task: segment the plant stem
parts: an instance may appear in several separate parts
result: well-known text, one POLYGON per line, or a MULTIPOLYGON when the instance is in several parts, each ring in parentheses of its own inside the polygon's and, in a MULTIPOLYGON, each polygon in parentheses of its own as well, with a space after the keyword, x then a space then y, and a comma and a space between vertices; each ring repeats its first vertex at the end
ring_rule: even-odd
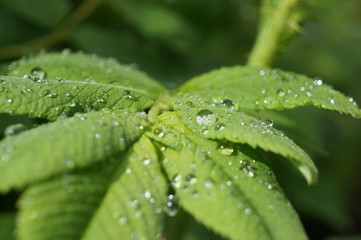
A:
POLYGON ((84 0, 84 2, 64 21, 65 22, 52 32, 46 35, 40 37, 36 39, 26 42, 18 44, 10 45, 0 48, 0 60, 4 60, 8 59, 17 58, 35 51, 37 51, 42 48, 46 48, 56 44, 66 39, 76 27, 94 11, 104 0, 84 0))
POLYGON ((276 6, 269 9, 265 7, 262 9, 263 13, 261 14, 268 16, 263 16, 266 21, 263 21, 260 27, 258 35, 248 60, 247 65, 254 66, 269 66, 271 63, 274 57, 278 47, 281 40, 281 36, 283 31, 289 22, 289 18, 294 9, 298 3, 298 0, 280 0, 275 2, 276 6))

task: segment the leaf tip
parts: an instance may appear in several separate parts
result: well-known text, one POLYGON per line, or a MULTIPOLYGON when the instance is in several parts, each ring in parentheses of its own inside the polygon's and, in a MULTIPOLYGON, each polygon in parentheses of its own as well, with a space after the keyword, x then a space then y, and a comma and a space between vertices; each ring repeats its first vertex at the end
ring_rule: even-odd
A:
POLYGON ((298 168, 299 170, 305 178, 308 184, 309 185, 313 185, 317 183, 318 179, 318 172, 316 168, 315 167, 311 167, 304 165, 300 165, 298 168))

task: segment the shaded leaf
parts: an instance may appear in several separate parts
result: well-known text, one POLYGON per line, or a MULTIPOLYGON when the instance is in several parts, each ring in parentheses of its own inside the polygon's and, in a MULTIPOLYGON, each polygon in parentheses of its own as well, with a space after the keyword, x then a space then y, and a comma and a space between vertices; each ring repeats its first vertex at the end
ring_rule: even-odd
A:
POLYGON ((195 29, 194 25, 190 24, 187 20, 175 11, 155 2, 151 2, 143 1, 141 5, 140 3, 135 1, 123 1, 111 0, 107 2, 116 12, 130 24, 136 28, 139 32, 147 38, 160 41, 165 45, 169 45, 172 49, 181 53, 187 52, 191 48, 200 33, 195 29))
POLYGON ((182 100, 174 100, 170 103, 176 111, 177 115, 188 128, 191 129, 200 136, 208 139, 225 140, 238 143, 248 144, 254 148, 259 147, 265 150, 280 154, 290 160, 302 173, 310 185, 316 182, 318 173, 316 168, 309 156, 290 139, 280 131, 272 127, 273 121, 269 119, 264 121, 237 111, 233 110, 231 106, 221 106, 205 104, 196 101, 182 100))
POLYGON ((155 147, 149 139, 144 136, 130 148, 125 158, 126 162, 123 168, 118 172, 118 176, 110 187, 104 199, 88 227, 82 239, 86 240, 91 239, 157 239, 161 236, 161 232, 163 227, 163 220, 164 216, 163 209, 166 205, 166 198, 167 188, 166 181, 161 172, 155 147))
POLYGON ((180 148, 176 149, 161 137, 154 135, 154 139, 164 146, 162 153, 164 166, 179 199, 179 204, 199 221, 222 235, 231 239, 307 239, 297 215, 279 187, 272 172, 252 149, 244 145, 236 144, 232 145, 232 153, 219 150, 219 142, 203 139, 191 133, 191 130, 184 126, 175 113, 167 112, 158 117, 159 122, 157 127, 162 128, 166 135, 178 135, 180 148))
POLYGON ((141 111, 150 107, 152 103, 151 97, 142 90, 130 88, 118 85, 114 85, 91 82, 60 80, 44 80, 36 78, 35 80, 13 77, 0 76, 0 102, 3 102, 0 106, 0 111, 13 114, 26 114, 32 117, 39 117, 54 120, 60 117, 71 116, 78 112, 85 112, 96 111, 102 109, 110 109, 114 110, 125 109, 131 111, 141 111))
POLYGON ((108 59, 98 57, 94 55, 88 55, 81 53, 71 53, 65 49, 62 53, 58 53, 42 54, 20 60, 12 63, 8 68, 7 75, 11 76, 22 77, 26 75, 30 76, 39 73, 46 79, 61 79, 88 82, 94 82, 119 85, 126 87, 147 91, 148 95, 155 98, 164 92, 164 88, 154 80, 140 71, 133 69, 131 66, 119 64, 115 59, 108 58, 108 59))
POLYGON ((188 97, 199 98, 209 103, 215 102, 219 104, 222 100, 231 99, 242 111, 242 108, 261 109, 273 109, 277 110, 288 109, 306 105, 312 105, 349 114, 361 119, 361 112, 354 100, 346 97, 325 84, 319 79, 311 79, 303 75, 293 73, 280 70, 269 69, 269 68, 234 66, 236 67, 223 68, 209 72, 194 78, 180 87, 180 93, 188 97))
POLYGON ((0 192, 5 192, 12 188, 18 188, 35 181, 41 180, 57 173, 73 169, 81 168, 106 159, 125 150, 130 144, 139 138, 143 131, 146 124, 144 121, 145 117, 145 113, 130 113, 122 111, 115 111, 111 113, 107 112, 99 112, 89 113, 82 115, 76 115, 75 117, 40 126, 36 128, 5 139, 0 143, 0 173, 1 177, 0 188, 0 192))
POLYGON ((3 0, 0 2, 9 9, 17 14, 23 18, 27 19, 29 21, 42 27, 49 28, 55 27, 57 25, 63 20, 70 11, 70 4, 68 0, 46 1, 48 0, 30 0, 26 1, 18 0, 3 0))
POLYGON ((111 180, 111 174, 119 163, 114 161, 108 162, 102 166, 95 166, 84 170, 80 172, 69 173, 65 173, 58 177, 30 185, 23 193, 18 203, 19 210, 17 218, 17 230, 16 234, 19 239, 37 240, 42 239, 54 240, 55 239, 79 239, 102 199, 111 180))
POLYGON ((8 240, 12 240, 15 239, 14 236, 13 232, 15 229, 15 213, 11 212, 1 212, 0 215, 0 239, 8 240))

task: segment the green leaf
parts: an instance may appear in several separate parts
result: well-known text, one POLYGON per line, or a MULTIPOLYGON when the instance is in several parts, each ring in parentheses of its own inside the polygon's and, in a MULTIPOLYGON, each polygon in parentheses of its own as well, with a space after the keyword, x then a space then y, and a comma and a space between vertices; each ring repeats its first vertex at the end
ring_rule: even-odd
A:
POLYGON ((167 112, 158 117, 159 123, 155 127, 162 129, 164 133, 163 137, 155 134, 151 137, 165 146, 162 149, 164 167, 175 190, 175 196, 179 198, 179 204, 199 221, 220 234, 231 239, 307 239, 296 213, 288 202, 267 165, 262 161, 254 150, 244 145, 232 144, 232 151, 227 152, 219 150, 219 142, 203 139, 191 133, 190 129, 183 125, 181 121, 175 113, 167 112), (172 144, 168 145, 168 139, 164 140, 167 135, 177 136, 179 148, 175 149, 172 144))
POLYGON ((60 117, 71 116, 78 112, 84 112, 95 111, 103 109, 110 109, 114 110, 125 109, 131 111, 141 111, 150 107, 152 103, 151 98, 142 90, 124 87, 124 86, 92 82, 60 80, 46 80, 35 78, 35 80, 12 77, 0 76, 0 112, 14 114, 26 114, 32 117, 37 117, 55 120, 60 117))
POLYGON ((112 162, 107 162, 101 166, 94 166, 79 172, 69 173, 65 173, 58 177, 30 185, 22 194, 18 204, 19 212, 17 218, 17 230, 16 234, 19 239, 35 240, 44 239, 72 239, 76 240, 80 238, 83 232, 102 199, 111 180, 111 174, 119 163, 114 161, 112 162))
POLYGON ((9 65, 7 75, 19 77, 35 75, 40 75, 45 79, 61 79, 88 82, 94 82, 119 85, 131 88, 139 89, 144 91, 154 98, 160 96, 165 90, 159 83, 140 71, 133 69, 131 66, 119 64, 115 59, 109 58, 107 59, 98 57, 94 55, 88 55, 81 53, 71 53, 65 49, 62 53, 39 54, 33 57, 22 59, 9 65))
POLYGON ((13 212, 1 212, 0 215, 0 239, 8 240, 12 240, 15 239, 13 235, 13 232, 15 228, 15 213, 13 212))
POLYGON ((113 10, 116 12, 143 35, 147 38, 160 41, 165 45, 167 45, 176 51, 182 54, 189 51, 193 46, 192 46, 199 36, 199 33, 195 27, 195 25, 190 24, 184 17, 172 9, 156 2, 142 1, 142 5, 138 2, 130 0, 123 1, 111 0, 107 2, 113 10))
POLYGON ((107 112, 98 112, 76 115, 75 117, 40 126, 36 128, 11 137, 5 138, 0 144, 0 173, 1 177, 0 188, 0 192, 5 192, 12 188, 18 188, 35 181, 41 180, 50 176, 72 169, 76 169, 88 166, 96 162, 103 161, 123 151, 131 144, 139 138, 146 126, 144 113, 130 113, 123 111, 115 111, 111 113, 107 112))
POLYGON ((267 68, 234 66, 236 67, 223 68, 195 77, 181 87, 179 91, 187 97, 199 98, 209 103, 219 103, 223 100, 229 99, 233 101, 236 106, 240 108, 263 109, 271 109, 280 110, 293 108, 306 105, 313 105, 319 107, 353 115, 354 117, 361 118, 361 112, 355 101, 351 98, 346 97, 325 84, 319 79, 312 79, 303 75, 267 68))
POLYGON ((237 143, 248 144, 254 148, 259 147, 265 150, 280 154, 291 161, 301 172, 304 176, 309 184, 316 183, 318 172, 314 164, 308 155, 291 140, 280 131, 272 127, 273 121, 269 119, 265 121, 256 118, 234 110, 230 104, 221 106, 215 105, 203 104, 197 101, 183 100, 172 100, 171 104, 178 116, 186 126, 194 131, 197 135, 207 139, 224 140, 237 143))
POLYGON ((161 171, 156 150, 152 142, 148 138, 144 136, 130 149, 125 157, 126 160, 124 168, 119 172, 117 177, 110 187, 104 199, 88 227, 82 239, 86 240, 95 239, 158 239, 161 235, 164 215, 163 209, 166 205, 166 200, 167 186, 166 181, 161 171))
POLYGON ((2 0, 1 3, 21 17, 26 19, 33 23, 43 27, 51 29, 60 23, 67 16, 71 9, 70 1, 66 0, 59 0, 55 1, 41 0, 30 0, 26 1, 18 0, 2 0))

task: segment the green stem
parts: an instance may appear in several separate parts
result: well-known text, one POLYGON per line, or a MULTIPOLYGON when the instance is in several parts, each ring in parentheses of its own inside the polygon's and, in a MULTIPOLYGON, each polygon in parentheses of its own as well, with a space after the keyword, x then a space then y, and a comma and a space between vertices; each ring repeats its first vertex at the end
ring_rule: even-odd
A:
POLYGON ((259 31, 256 41, 254 45, 247 63, 247 65, 254 66, 269 66, 271 63, 276 53, 281 40, 281 36, 283 31, 289 22, 290 15, 293 11, 298 3, 298 0, 280 0, 275 2, 276 6, 268 9, 264 6, 262 15, 268 15, 263 17, 267 20, 262 22, 259 31))
POLYGON ((37 51, 42 48, 46 48, 65 40, 81 22, 91 14, 104 0, 84 0, 80 7, 74 11, 64 23, 55 30, 48 34, 27 42, 6 46, 0 48, 0 60, 3 60, 17 58, 35 51, 37 51))

